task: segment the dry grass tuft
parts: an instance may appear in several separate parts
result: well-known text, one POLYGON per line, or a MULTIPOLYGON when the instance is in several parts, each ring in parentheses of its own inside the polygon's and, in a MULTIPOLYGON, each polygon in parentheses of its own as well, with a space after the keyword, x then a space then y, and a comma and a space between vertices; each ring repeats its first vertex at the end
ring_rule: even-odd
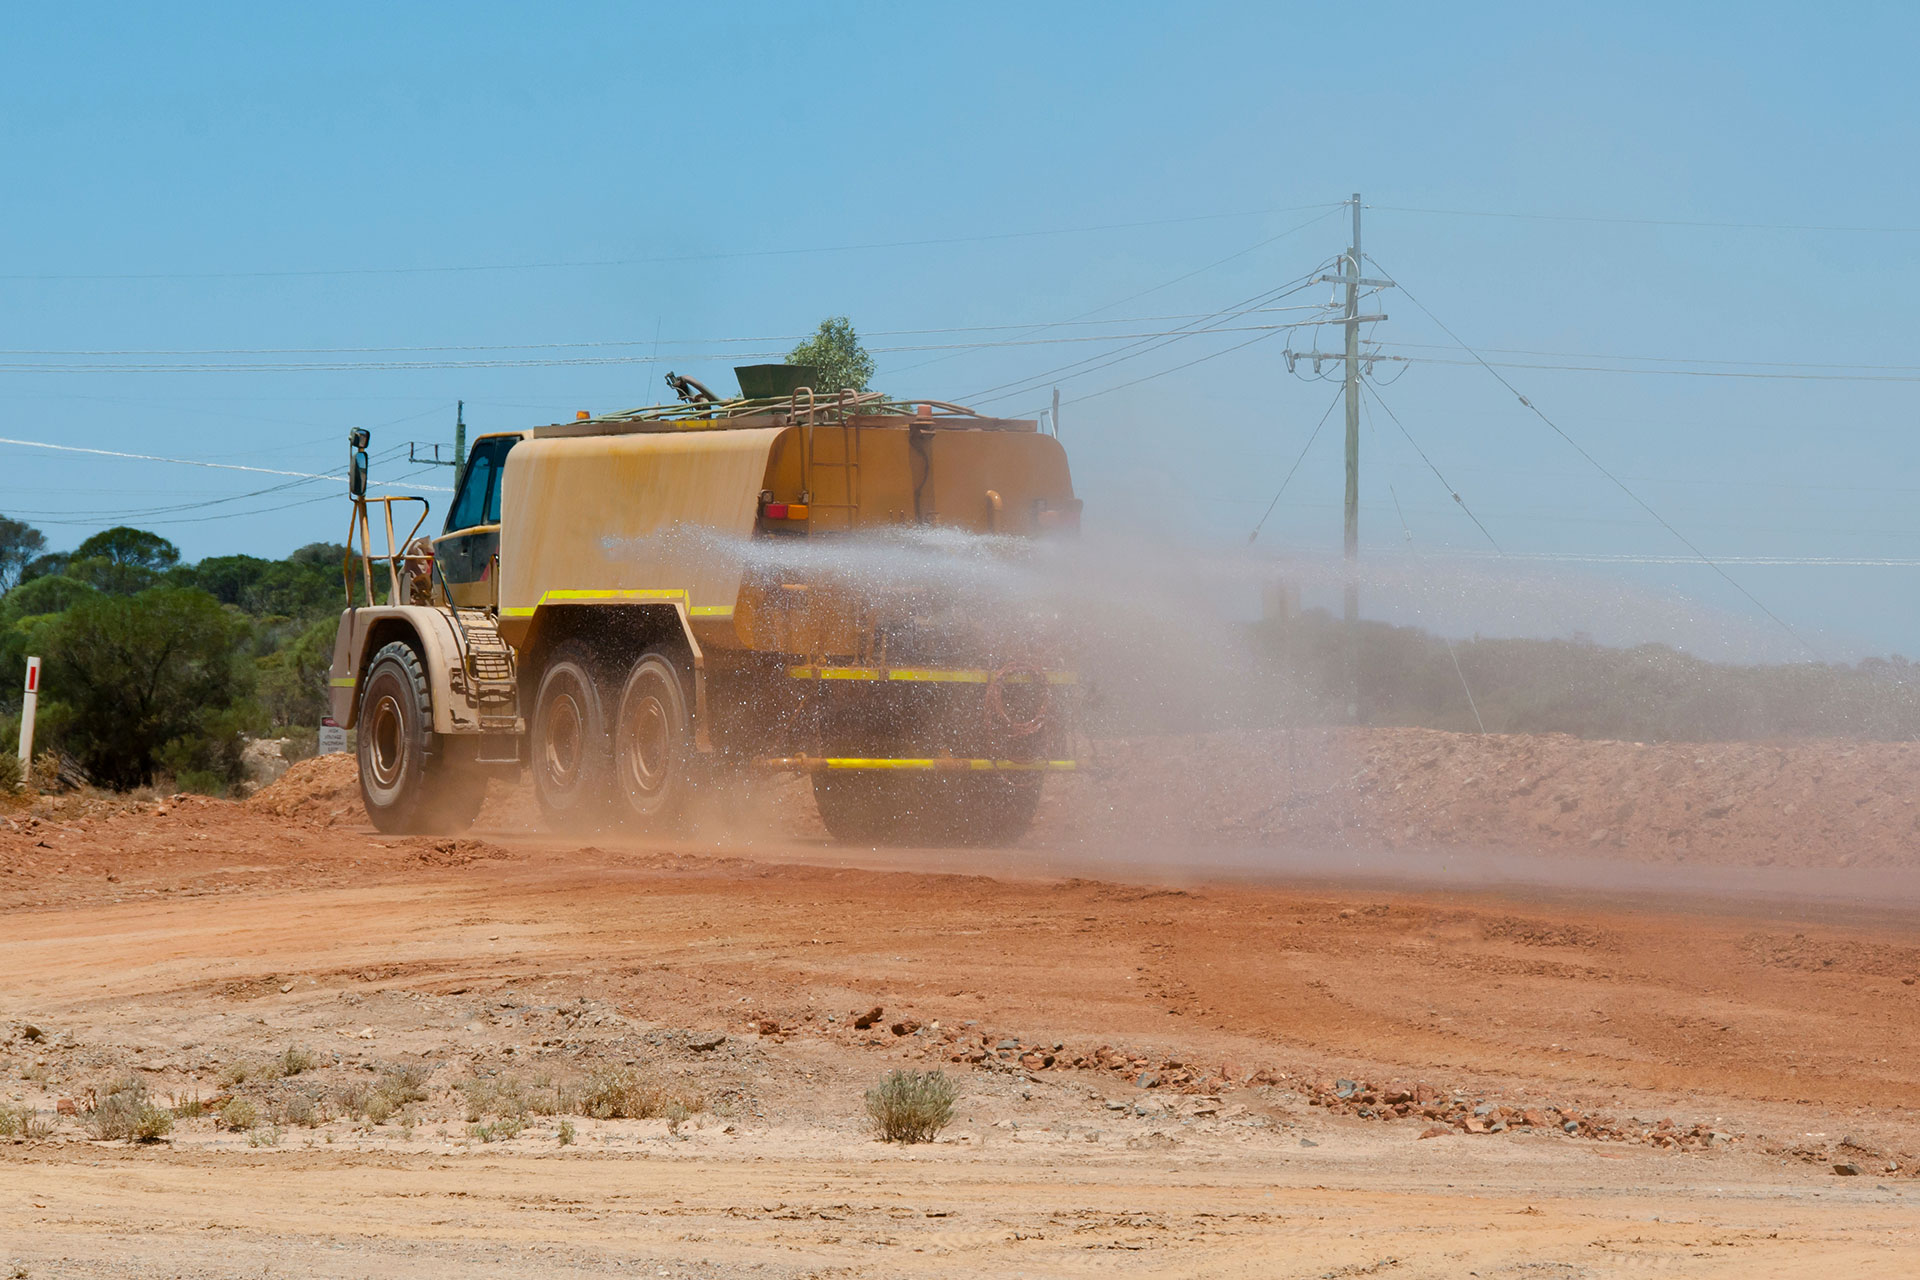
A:
POLYGON ((518 1136, 524 1127, 525 1121, 518 1117, 505 1117, 486 1124, 470 1124, 467 1131, 468 1135, 484 1143, 489 1143, 499 1140, 509 1140, 518 1136))
POLYGON ((304 1047, 289 1046, 273 1061, 278 1075, 283 1078, 292 1077, 314 1069, 320 1065, 320 1058, 311 1050, 304 1047))
POLYGON ((479 1122, 490 1116, 521 1118, 531 1115, 554 1115, 575 1109, 578 1104, 578 1089, 572 1085, 560 1082, 550 1073, 542 1072, 529 1079, 514 1075, 477 1076, 462 1082, 459 1086, 465 1102, 466 1118, 469 1122, 479 1122))
POLYGON ((893 1070, 865 1094, 866 1109, 881 1140, 905 1143, 929 1142, 951 1122, 958 1093, 957 1085, 942 1071, 923 1072, 907 1070, 893 1070))
POLYGON ((221 1109, 217 1121, 221 1127, 233 1132, 251 1131, 259 1124, 258 1111, 252 1102, 246 1099, 235 1098, 228 1101, 221 1109))
POLYGON ((291 1125, 308 1128, 313 1128, 326 1122, 328 1116, 316 1099, 306 1094, 295 1092, 274 1100, 269 1106, 269 1118, 275 1125, 291 1125))
POLYGON ((174 1117, 169 1109, 155 1105, 149 1097, 144 1082, 128 1075, 110 1085, 92 1111, 89 1120, 94 1136, 104 1140, 125 1140, 131 1142, 153 1142, 171 1132, 174 1117))
POLYGON ((578 1106, 579 1113, 597 1119, 627 1118, 636 1119, 666 1118, 675 1125, 706 1108, 705 1098, 697 1094, 683 1095, 664 1085, 651 1075, 629 1067, 603 1069, 593 1074, 581 1091, 578 1106))
POLYGON ((51 1135, 53 1125, 39 1118, 39 1113, 33 1107, 0 1108, 0 1139, 17 1137, 29 1139, 43 1138, 51 1135))
POLYGON ((345 1091, 338 1099, 345 1113, 377 1125, 383 1124, 398 1114, 403 1114, 410 1104, 427 1100, 428 1094, 425 1085, 428 1072, 416 1067, 386 1069, 373 1086, 355 1086, 345 1091))

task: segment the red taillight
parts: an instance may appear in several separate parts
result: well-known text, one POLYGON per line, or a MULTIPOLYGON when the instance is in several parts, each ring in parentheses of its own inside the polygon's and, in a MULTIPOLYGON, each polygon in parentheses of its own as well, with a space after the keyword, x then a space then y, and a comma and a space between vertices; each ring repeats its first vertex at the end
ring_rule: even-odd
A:
POLYGON ((762 504, 761 511, 762 518, 769 520, 796 521, 806 520, 809 515, 809 506, 804 503, 792 503, 767 501, 762 504))
POLYGON ((1036 526, 1040 533, 1077 534, 1080 529, 1082 502, 1074 498, 1069 505, 1055 506, 1041 505, 1036 512, 1036 526))

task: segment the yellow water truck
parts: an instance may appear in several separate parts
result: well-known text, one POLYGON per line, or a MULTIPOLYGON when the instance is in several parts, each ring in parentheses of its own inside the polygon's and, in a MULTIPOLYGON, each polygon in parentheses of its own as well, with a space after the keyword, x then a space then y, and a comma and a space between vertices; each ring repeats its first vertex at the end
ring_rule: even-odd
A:
MULTIPOLYGON (((490 779, 530 777, 541 809, 555 826, 672 829, 704 796, 724 810, 730 781, 747 767, 807 772, 827 830, 846 840, 995 843, 1014 839, 1030 825, 1046 775, 1073 769, 1074 677, 1043 611, 1006 598, 989 566, 1016 565, 1045 538, 1077 534, 1080 511, 1061 444, 1030 420, 992 418, 955 405, 850 392, 817 397, 806 386, 727 401, 670 374, 682 401, 477 438, 440 534, 422 539, 428 504, 418 496, 366 494, 365 432, 355 432, 347 589, 330 672, 333 718, 356 731, 361 792, 373 823, 388 832, 457 831, 473 820, 490 779)), ((799 382, 805 371, 777 365, 741 374, 799 382)))

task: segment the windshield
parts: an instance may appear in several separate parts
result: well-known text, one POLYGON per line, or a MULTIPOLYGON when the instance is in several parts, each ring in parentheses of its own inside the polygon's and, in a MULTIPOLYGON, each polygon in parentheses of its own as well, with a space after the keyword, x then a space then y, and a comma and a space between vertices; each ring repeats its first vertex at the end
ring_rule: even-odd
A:
POLYGON ((518 437, 497 437, 479 440, 473 447, 458 494, 449 512, 445 528, 447 532, 499 522, 501 506, 501 476, 506 455, 518 441, 518 437))

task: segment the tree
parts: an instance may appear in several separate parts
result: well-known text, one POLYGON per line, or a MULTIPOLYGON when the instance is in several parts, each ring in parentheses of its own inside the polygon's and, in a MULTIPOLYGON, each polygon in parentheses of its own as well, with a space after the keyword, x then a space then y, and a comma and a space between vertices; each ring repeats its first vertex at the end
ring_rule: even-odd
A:
POLYGON ((814 335, 798 344, 789 355, 789 363, 808 366, 816 370, 815 391, 821 395, 830 395, 846 389, 865 391, 875 371, 874 361, 862 346, 848 318, 844 316, 834 316, 822 321, 814 335))
POLYGON ((71 561, 71 552, 55 552, 38 555, 27 562, 20 571, 20 582, 24 583, 44 576, 66 575, 71 561))
POLYGON ((83 597, 95 594, 95 589, 88 584, 60 574, 52 574, 28 580, 7 593, 3 601, 5 613, 16 619, 63 612, 83 597))
POLYGON ((91 536, 82 542, 72 554, 75 560, 102 557, 115 564, 147 568, 159 573, 179 563, 179 551, 170 541, 156 534, 126 526, 116 526, 91 536))
POLYGON ((238 775, 241 729, 249 714, 252 669, 244 654, 250 623, 199 590, 160 586, 131 596, 95 595, 80 599, 64 613, 40 624, 33 638, 46 658, 45 696, 59 704, 60 740, 98 783, 121 788, 148 783, 163 766, 179 775, 190 771, 218 782, 238 775))
POLYGON ((45 536, 41 532, 22 521, 0 516, 0 593, 9 590, 20 582, 27 566, 44 553, 47 544, 45 536))
POLYGON ((88 537, 73 553, 67 574, 109 594, 130 595, 154 586, 165 572, 179 563, 179 551, 172 543, 159 535, 125 526, 117 526, 88 537))
POLYGON ((339 623, 334 617, 322 617, 272 653, 258 660, 260 700, 274 726, 315 725, 328 712, 327 683, 339 623))

